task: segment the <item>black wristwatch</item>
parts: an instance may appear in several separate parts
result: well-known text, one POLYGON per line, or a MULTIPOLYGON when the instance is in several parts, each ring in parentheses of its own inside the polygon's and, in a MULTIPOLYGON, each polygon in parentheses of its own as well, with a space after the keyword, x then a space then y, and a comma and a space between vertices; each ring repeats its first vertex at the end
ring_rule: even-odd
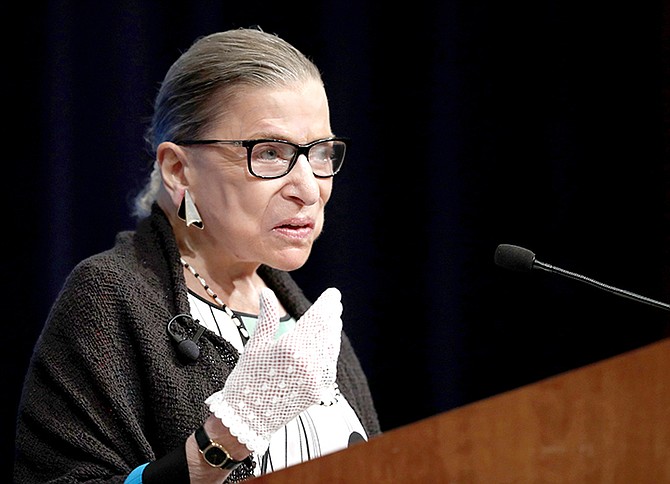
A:
POLYGON ((230 470, 234 469, 243 462, 232 459, 232 458, 222 445, 210 439, 203 426, 200 426, 195 432, 195 438, 199 448, 200 452, 203 456, 205 461, 211 466, 230 470))

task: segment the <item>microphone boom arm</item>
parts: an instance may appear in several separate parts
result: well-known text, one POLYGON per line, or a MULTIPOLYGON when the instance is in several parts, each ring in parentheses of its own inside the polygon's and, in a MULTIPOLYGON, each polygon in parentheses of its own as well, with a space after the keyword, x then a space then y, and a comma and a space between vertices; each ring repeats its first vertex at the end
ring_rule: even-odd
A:
POLYGON ((664 303, 632 292, 627 290, 614 287, 585 276, 536 260, 533 260, 533 268, 538 268, 550 272, 559 274, 594 286, 609 292, 640 302, 646 303, 655 307, 667 310, 670 310, 670 304, 664 303))

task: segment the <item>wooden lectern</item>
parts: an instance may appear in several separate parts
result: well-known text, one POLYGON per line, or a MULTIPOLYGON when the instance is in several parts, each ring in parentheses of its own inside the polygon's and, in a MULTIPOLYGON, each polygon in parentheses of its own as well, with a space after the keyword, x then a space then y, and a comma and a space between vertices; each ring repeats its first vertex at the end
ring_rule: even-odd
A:
POLYGON ((387 432, 371 440, 311 461, 256 478, 251 481, 258 484, 343 483, 612 483, 670 483, 670 338, 644 347, 437 415, 387 432))

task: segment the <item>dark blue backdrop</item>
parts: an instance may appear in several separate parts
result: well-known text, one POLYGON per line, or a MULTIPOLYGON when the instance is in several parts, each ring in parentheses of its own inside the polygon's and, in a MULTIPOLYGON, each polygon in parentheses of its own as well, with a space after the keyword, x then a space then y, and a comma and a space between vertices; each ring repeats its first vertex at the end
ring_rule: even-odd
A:
MULTIPOLYGON (((15 410, 31 349, 58 289, 75 262, 112 245, 115 232, 133 226, 127 203, 144 180, 150 161, 144 147, 143 134, 157 87, 169 65, 198 36, 226 28, 256 25, 284 37, 313 58, 322 70, 330 97, 334 131, 353 138, 353 147, 342 174, 338 175, 324 233, 307 265, 295 274, 313 298, 333 284, 343 291, 345 326, 368 374, 384 430, 394 428, 642 345, 667 335, 668 314, 554 275, 510 273, 493 265, 493 253, 499 242, 523 245, 536 252, 539 259, 663 301, 670 301, 670 162, 669 8, 664 2, 597 2, 542 0, 512 2, 455 0, 414 3, 396 8, 370 1, 319 1, 299 6, 284 2, 123 2, 46 2, 41 7, 24 2, 6 22, 3 64, 8 132, 2 141, 6 172, 5 251, 7 289, 4 356, 5 408, 15 410)), ((7 437, 3 459, 10 461, 15 412, 9 411, 1 433, 7 437)))

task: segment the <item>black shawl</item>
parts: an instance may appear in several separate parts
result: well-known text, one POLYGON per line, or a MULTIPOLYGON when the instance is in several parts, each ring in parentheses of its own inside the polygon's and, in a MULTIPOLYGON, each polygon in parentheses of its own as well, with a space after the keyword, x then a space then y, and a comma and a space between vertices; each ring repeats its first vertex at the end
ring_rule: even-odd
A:
MULTIPOLYGON (((121 482, 138 465, 159 459, 175 449, 183 448, 185 440, 206 418, 210 412, 204 402, 209 395, 221 389, 239 354, 228 342, 208 330, 198 341, 200 355, 196 362, 182 360, 166 330, 167 322, 177 314, 189 312, 188 294, 176 242, 168 220, 155 204, 151 215, 140 221, 136 230, 119 233, 113 248, 84 260, 73 269, 52 308, 35 348, 25 382, 17 419, 15 481, 21 484, 55 482, 121 482)), ((343 333, 337 378, 340 389, 355 411, 370 437, 380 433, 378 419, 362 368, 347 337, 343 333)), ((288 273, 262 266, 259 273, 293 317, 299 318, 311 304, 288 273)), ((180 324, 183 331, 192 335, 197 328, 187 321, 180 324)))

